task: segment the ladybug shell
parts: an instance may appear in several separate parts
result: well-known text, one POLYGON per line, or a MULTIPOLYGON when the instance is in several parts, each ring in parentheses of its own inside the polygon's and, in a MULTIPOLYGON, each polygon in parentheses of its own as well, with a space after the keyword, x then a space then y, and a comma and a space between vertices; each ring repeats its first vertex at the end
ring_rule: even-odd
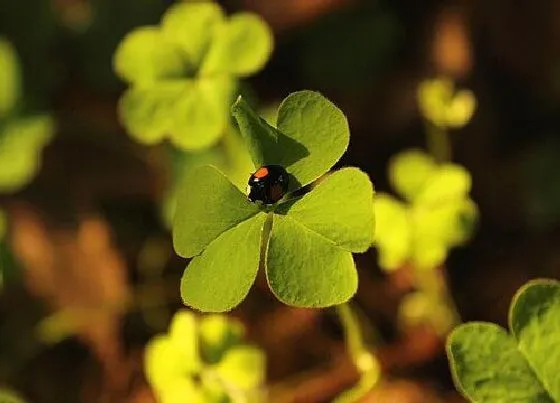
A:
POLYGON ((266 165, 261 167, 250 176, 248 183, 248 199, 252 202, 260 202, 267 205, 273 204, 279 201, 286 194, 288 187, 289 177, 286 171, 282 166, 276 165, 266 165))

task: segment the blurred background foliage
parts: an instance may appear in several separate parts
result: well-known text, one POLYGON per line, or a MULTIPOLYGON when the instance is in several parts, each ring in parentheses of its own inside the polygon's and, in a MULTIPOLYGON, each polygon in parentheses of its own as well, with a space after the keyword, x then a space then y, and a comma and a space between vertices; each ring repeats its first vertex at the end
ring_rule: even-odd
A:
MULTIPOLYGON (((357 165, 370 175, 378 192, 406 198, 389 174, 396 154, 412 149, 427 151, 442 120, 449 143, 442 151, 472 179, 471 191, 461 192, 455 207, 475 204, 479 221, 470 241, 458 248, 448 249, 426 277, 408 262, 387 271, 378 248, 356 257, 361 281, 355 302, 366 342, 375 348, 383 380, 363 401, 414 402, 462 402, 452 386, 443 347, 444 333, 459 320, 484 320, 505 324, 509 300, 517 288, 527 280, 538 276, 558 278, 560 271, 560 187, 558 183, 560 143, 560 5, 554 0, 535 2, 432 0, 426 2, 347 0, 220 0, 227 13, 254 11, 269 24, 274 35, 275 49, 262 72, 240 82, 240 89, 261 111, 276 110, 277 102, 292 91, 305 88, 321 91, 348 115, 352 134, 350 148, 339 165, 357 165), (441 94, 451 112, 431 114, 430 91, 441 94), (445 77, 447 85, 421 87, 435 77, 445 77)), ((137 26, 156 25, 175 0, 0 0, 0 387, 15 391, 29 402, 154 402, 156 389, 145 374, 144 352, 168 330, 174 314, 181 308, 178 284, 185 264, 173 252, 168 231, 174 191, 185 169, 208 162, 224 167, 242 188, 251 168, 234 127, 228 127, 214 147, 185 154, 167 143, 143 147, 131 138, 118 118, 117 103, 127 87, 113 71, 113 57, 120 41, 137 26)), ((334 312, 283 307, 270 295, 264 278, 259 278, 245 302, 230 314, 246 327, 246 342, 260 347, 266 355, 266 389, 272 402, 327 402, 357 381, 358 374, 344 347, 343 333, 334 312)))

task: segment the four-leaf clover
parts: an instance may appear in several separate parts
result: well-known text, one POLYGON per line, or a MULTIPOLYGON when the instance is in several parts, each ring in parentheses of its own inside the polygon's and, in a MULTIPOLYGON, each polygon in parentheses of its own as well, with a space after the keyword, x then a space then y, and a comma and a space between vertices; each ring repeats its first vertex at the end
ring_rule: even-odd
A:
POLYGON ((16 53, 9 43, 0 38, 0 171, 0 191, 9 192, 15 191, 27 184, 37 171, 40 163, 40 152, 52 137, 54 129, 53 119, 47 115, 21 116, 18 111, 21 95, 21 81, 16 53))
POLYGON ((227 18, 219 6, 211 2, 196 3, 179 3, 171 7, 164 15, 160 26, 146 26, 135 29, 124 38, 115 54, 115 70, 120 77, 131 85, 122 98, 119 107, 121 118, 128 131, 140 142, 146 144, 155 144, 168 137, 174 145, 182 149, 198 149, 208 147, 217 141, 228 124, 229 110, 237 79, 254 73, 263 67, 270 55, 273 45, 272 34, 263 20, 255 14, 239 13, 227 18))
POLYGON ((410 150, 397 155, 391 162, 389 169, 391 185, 407 201, 404 203, 387 194, 378 194, 375 201, 376 227, 376 243, 379 253, 379 265, 386 270, 397 269, 408 263, 419 269, 431 269, 443 263, 450 248, 463 243, 471 236, 478 214, 477 206, 468 196, 471 186, 471 177, 467 170, 456 164, 447 163, 438 165, 429 155, 417 150, 410 150))
MULTIPOLYGON (((351 252, 365 252, 372 245, 374 221, 372 185, 367 175, 356 168, 343 168, 328 175, 299 199, 289 195, 271 208, 253 203, 216 168, 206 166, 189 172, 178 195, 173 231, 174 248, 180 256, 192 259, 182 278, 181 295, 186 304, 202 311, 227 311, 239 304, 245 297, 254 281, 260 264, 265 266, 269 286, 278 299, 289 305, 304 307, 323 307, 345 302, 356 292, 358 279, 351 252)), ((290 175, 288 192, 292 192, 314 182, 334 165, 345 151, 349 142, 349 129, 346 117, 335 105, 316 92, 303 91, 290 94, 279 107, 276 128, 262 120, 241 97, 233 107, 232 111, 247 142, 256 169, 264 165, 281 165, 290 175)))
POLYGON ((198 318, 191 312, 184 310, 176 313, 172 320, 168 333, 155 336, 146 346, 145 357, 145 369, 148 381, 154 390, 160 403, 174 403, 186 401, 196 403, 227 402, 240 398, 244 401, 260 401, 260 388, 264 382, 265 372, 265 357, 263 352, 256 347, 242 343, 244 330, 241 324, 222 315, 209 315, 198 318))

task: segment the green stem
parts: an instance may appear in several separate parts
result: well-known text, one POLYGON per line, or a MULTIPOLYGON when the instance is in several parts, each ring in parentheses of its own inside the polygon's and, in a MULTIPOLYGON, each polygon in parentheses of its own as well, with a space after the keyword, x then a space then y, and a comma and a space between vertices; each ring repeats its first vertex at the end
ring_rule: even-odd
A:
POLYGON ((355 313, 348 302, 340 305, 336 306, 337 312, 344 330, 346 345, 352 360, 360 375, 358 383, 351 388, 341 393, 333 402, 336 403, 347 403, 356 402, 367 394, 377 383, 380 377, 380 367, 377 359, 364 343, 361 330, 358 319, 355 313))
POLYGON ((452 158, 452 149, 447 131, 443 128, 430 123, 426 124, 427 146, 430 153, 435 159, 439 163, 450 161, 452 158))

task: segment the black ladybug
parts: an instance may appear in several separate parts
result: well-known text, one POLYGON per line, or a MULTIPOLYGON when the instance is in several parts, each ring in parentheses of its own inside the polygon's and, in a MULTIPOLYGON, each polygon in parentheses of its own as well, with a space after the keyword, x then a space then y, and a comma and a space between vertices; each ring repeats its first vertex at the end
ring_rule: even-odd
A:
POLYGON ((261 167, 250 176, 248 183, 248 199, 252 202, 260 202, 266 205, 270 205, 279 201, 285 194, 287 192, 289 180, 288 174, 282 166, 276 165, 266 165, 261 167))

